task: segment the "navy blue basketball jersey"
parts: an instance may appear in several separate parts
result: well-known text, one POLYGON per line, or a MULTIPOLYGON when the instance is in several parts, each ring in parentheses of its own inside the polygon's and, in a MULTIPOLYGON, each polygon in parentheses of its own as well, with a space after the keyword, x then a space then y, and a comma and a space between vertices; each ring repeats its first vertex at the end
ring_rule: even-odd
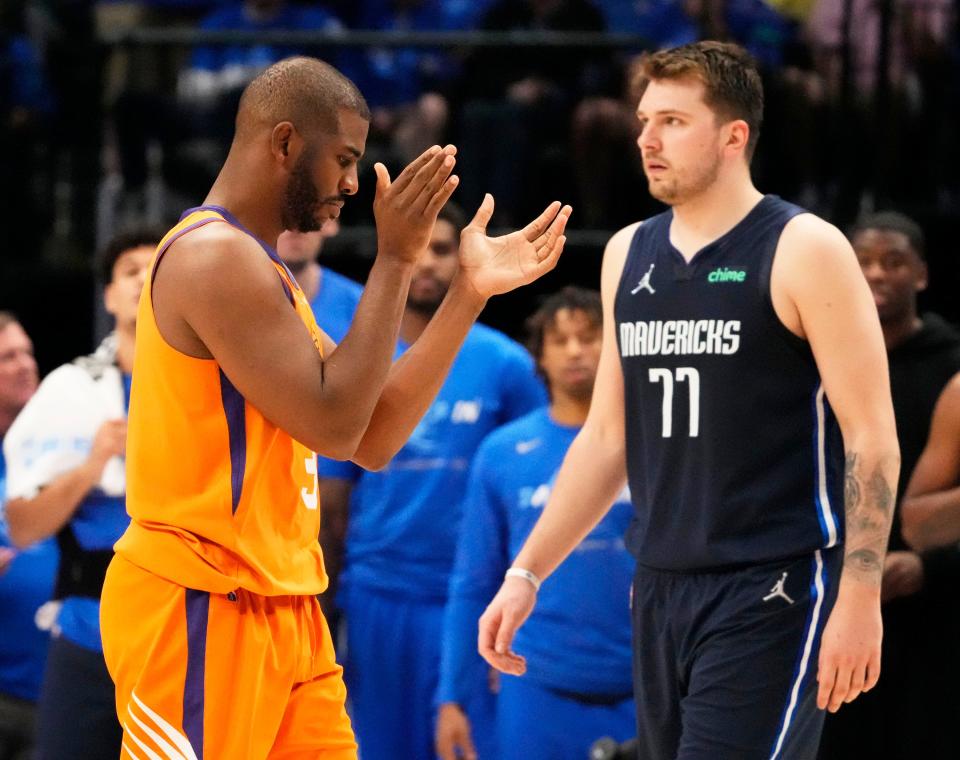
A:
POLYGON ((800 555, 842 542, 843 448, 839 428, 829 406, 809 344, 789 331, 776 316, 770 294, 771 268, 781 232, 790 219, 805 211, 774 196, 765 196, 736 227, 699 251, 688 264, 669 239, 672 210, 643 222, 631 242, 613 309, 625 386, 627 468, 635 515, 628 534, 628 546, 641 565, 666 570, 710 570, 766 562, 800 555))

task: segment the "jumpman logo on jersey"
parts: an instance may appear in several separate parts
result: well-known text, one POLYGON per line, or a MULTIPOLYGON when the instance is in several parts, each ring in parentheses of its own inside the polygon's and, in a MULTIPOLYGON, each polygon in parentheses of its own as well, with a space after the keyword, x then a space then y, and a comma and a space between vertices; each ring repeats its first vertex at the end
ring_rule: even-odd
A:
POLYGON ((641 290, 646 289, 653 295, 656 291, 652 286, 650 280, 655 265, 651 264, 645 275, 641 278, 638 284, 631 292, 631 294, 635 295, 641 290))
POLYGON ((785 593, 784 586, 788 573, 784 571, 779 580, 773 586, 768 594, 763 599, 764 603, 777 597, 781 597, 791 604, 795 601, 785 593))

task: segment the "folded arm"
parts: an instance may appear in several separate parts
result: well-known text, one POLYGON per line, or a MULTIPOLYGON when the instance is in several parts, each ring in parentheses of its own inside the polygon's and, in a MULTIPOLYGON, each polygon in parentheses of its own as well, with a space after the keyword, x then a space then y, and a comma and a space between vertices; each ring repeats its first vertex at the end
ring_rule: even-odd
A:
POLYGON ((902 536, 913 549, 923 552, 960 543, 960 373, 947 384, 935 407, 928 441, 911 477, 901 509, 902 536))

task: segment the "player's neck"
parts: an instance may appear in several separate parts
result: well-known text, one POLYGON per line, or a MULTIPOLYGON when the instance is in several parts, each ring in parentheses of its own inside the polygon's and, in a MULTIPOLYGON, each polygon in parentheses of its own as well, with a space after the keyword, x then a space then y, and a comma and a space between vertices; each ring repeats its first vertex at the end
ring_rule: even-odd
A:
POLYGON ((322 286, 323 274, 320 265, 314 262, 309 264, 297 279, 300 286, 308 302, 312 302, 319 292, 322 286))
POLYGON ((404 311, 401 321, 399 333, 401 340, 408 345, 412 345, 420 336, 426 328, 432 318, 433 315, 407 306, 404 311))
POLYGON ((122 327, 118 324, 116 328, 117 348, 117 352, 116 356, 117 364, 123 373, 127 374, 131 374, 133 370, 135 338, 135 326, 122 327))
POLYGON ((881 322, 885 346, 887 351, 893 350, 919 331, 923 325, 922 321, 914 310, 903 318, 890 322, 881 322))
POLYGON ((691 256, 704 246, 719 238, 734 227, 762 200, 763 196, 753 185, 748 173, 738 171, 726 177, 722 176, 707 189, 696 196, 673 207, 673 220, 670 231, 671 240, 684 256, 691 256))
POLYGON ((0 408, 0 442, 5 437, 6 433, 9 429, 19 413, 20 409, 8 409, 0 408))
POLYGON ((582 426, 585 422, 589 411, 590 397, 582 398, 577 398, 553 389, 549 412, 551 419, 556 423, 563 426, 574 427, 582 426))
POLYGON ((274 248, 282 230, 279 207, 274 203, 266 201, 263 196, 256 196, 248 192, 251 172, 248 168, 244 168, 229 156, 204 201, 204 205, 213 205, 225 208, 250 232, 274 248))

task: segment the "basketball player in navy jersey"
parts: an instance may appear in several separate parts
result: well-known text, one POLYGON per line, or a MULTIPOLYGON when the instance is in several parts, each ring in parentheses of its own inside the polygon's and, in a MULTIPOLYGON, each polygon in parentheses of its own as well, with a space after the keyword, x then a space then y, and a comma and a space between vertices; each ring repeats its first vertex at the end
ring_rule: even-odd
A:
POLYGON ((641 68, 638 141, 651 193, 671 210, 617 232, 606 247, 602 276, 605 327, 598 376, 588 419, 567 454, 548 505, 480 621, 479 649, 502 672, 522 674, 526 661, 511 649, 515 632, 534 608, 537 587, 596 524, 628 478, 635 511, 627 541, 638 562, 633 595, 634 675, 640 755, 645 760, 791 760, 814 758, 824 715, 873 687, 880 673, 880 582, 900 463, 881 330, 872 299, 850 246, 837 229, 802 209, 756 191, 748 171, 762 116, 763 93, 757 69, 742 48, 714 42, 702 42, 653 54, 641 68))

